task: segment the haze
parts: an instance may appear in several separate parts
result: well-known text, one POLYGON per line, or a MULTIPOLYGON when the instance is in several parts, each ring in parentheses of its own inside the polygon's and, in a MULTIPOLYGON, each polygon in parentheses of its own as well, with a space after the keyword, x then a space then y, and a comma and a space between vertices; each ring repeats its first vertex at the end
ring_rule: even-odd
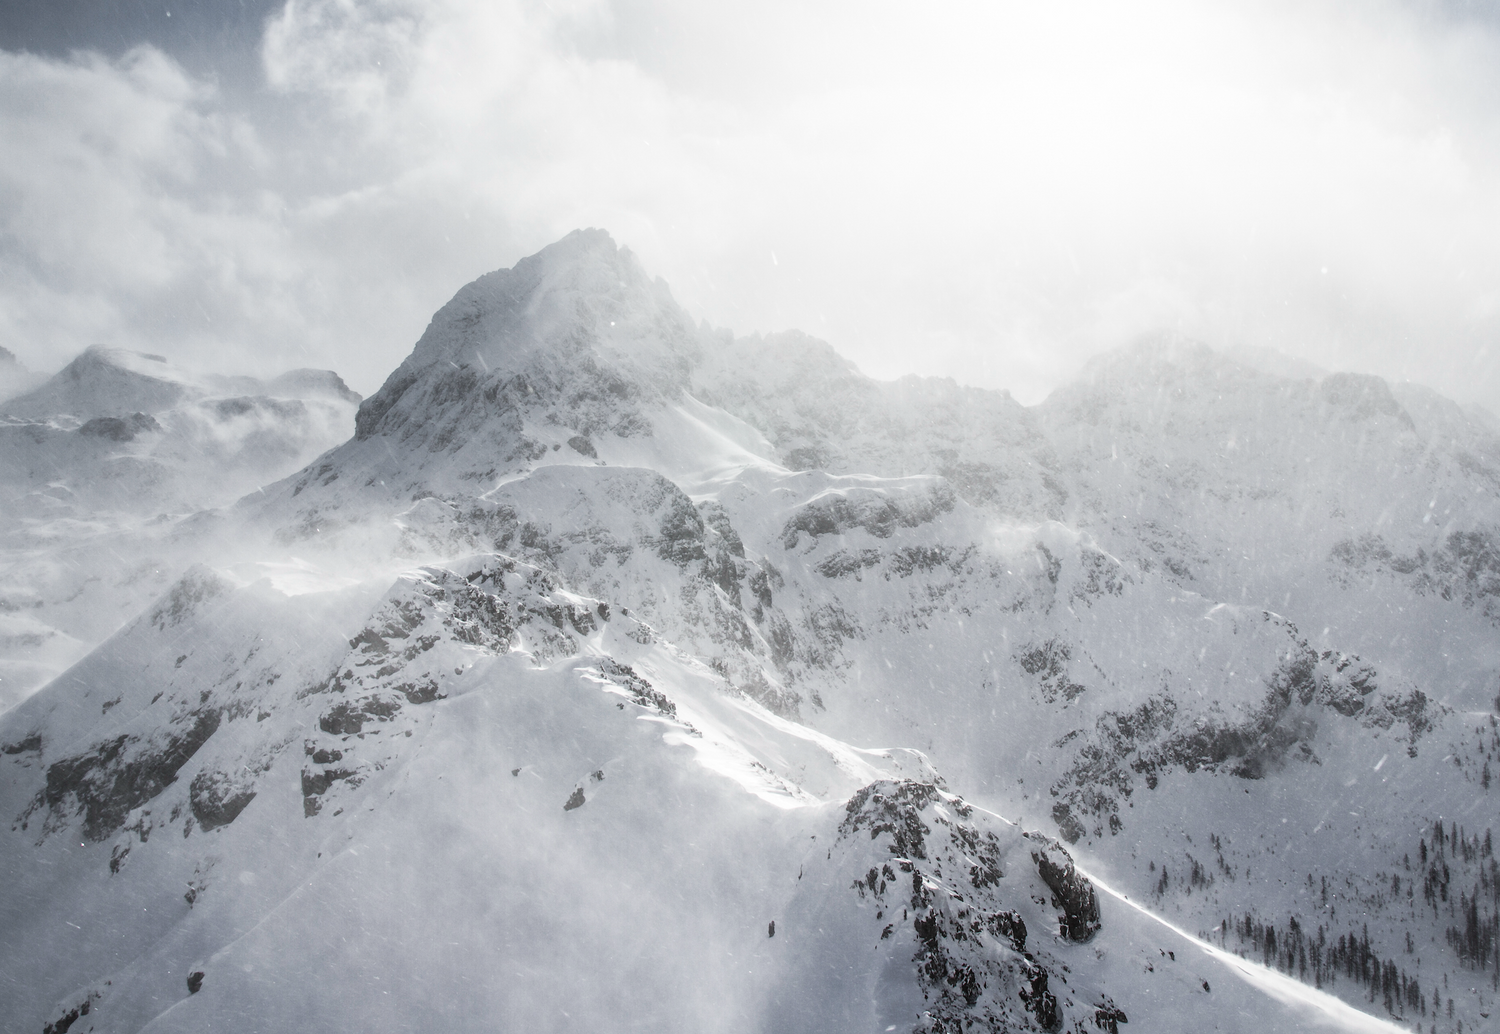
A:
POLYGON ((0 342, 34 370, 51 372, 93 341, 142 349, 205 368, 263 373, 294 366, 333 367, 368 394, 409 350, 433 311, 467 280, 533 252, 577 226, 603 226, 638 253, 695 315, 740 334, 797 327, 824 338, 874 376, 941 374, 1037 401, 1096 352, 1163 330, 1226 347, 1272 348, 1312 364, 1419 380, 1461 400, 1500 410, 1500 118, 1500 20, 1493 5, 1447 3, 983 4, 766 3, 737 7, 680 2, 325 0, 169 6, 90 0, 65 6, 30 0, 0 15, 0 342))

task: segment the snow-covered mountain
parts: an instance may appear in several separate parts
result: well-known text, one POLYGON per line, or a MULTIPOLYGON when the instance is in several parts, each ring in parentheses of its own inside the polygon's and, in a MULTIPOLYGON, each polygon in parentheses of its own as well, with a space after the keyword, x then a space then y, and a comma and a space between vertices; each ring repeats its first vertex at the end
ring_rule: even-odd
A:
POLYGON ((1374 1015, 1438 1030, 1483 1029, 1500 989, 1500 880, 1492 845, 1500 679, 1500 443, 1484 421, 1423 390, 1350 374, 1293 377, 1189 343, 1159 340, 1105 357, 1038 408, 945 380, 871 381, 824 344, 796 333, 742 339, 693 322, 609 235, 590 229, 465 287, 438 312, 409 357, 359 409, 354 437, 232 506, 133 531, 140 556, 171 557, 166 591, 117 577, 88 588, 88 607, 136 617, 51 685, 0 717, 0 794, 14 824, 1 844, 4 1029, 431 1028, 435 1015, 504 1029, 1115 1030, 1125 1021, 1169 1029, 1378 1028, 1374 1015), (1282 971, 1243 980, 1209 945, 1282 971))
POLYGON ((157 356, 95 345, 35 390, 0 404, 0 430, 4 443, 0 490, 11 512, 40 515, 93 513, 104 510, 150 513, 181 512, 230 503, 245 492, 292 470, 347 435, 349 412, 362 401, 331 371, 298 370, 265 382, 249 378, 194 375, 157 356))
POLYGON ((286 475, 349 435, 359 398, 330 371, 296 370, 268 381, 201 374, 180 368, 159 357, 95 345, 31 392, 0 402, 0 506, 8 519, 0 536, 0 706, 10 706, 79 659, 171 583, 179 567, 170 540, 182 516, 225 504, 286 475))

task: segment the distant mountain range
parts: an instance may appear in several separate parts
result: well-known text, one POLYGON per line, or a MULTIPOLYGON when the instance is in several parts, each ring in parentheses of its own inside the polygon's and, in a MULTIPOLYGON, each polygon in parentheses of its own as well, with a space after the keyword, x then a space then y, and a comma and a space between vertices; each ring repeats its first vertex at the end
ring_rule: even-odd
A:
POLYGON ((0 716, 0 809, 12 823, 0 846, 0 1030, 396 1029, 878 1031, 1198 1029, 1486 1029, 1500 994, 1500 876, 1493 850, 1500 768, 1500 439, 1492 419, 1420 388, 1159 339, 1104 356, 1038 407, 938 378, 871 381, 824 343, 795 332, 743 339, 695 322, 603 231, 585 230, 459 290, 376 394, 360 402, 333 374, 302 371, 262 386, 193 380, 153 357, 93 349, 38 390, 9 402, 1 486, 13 511, 0 612, 67 635, 77 664, 0 716))
POLYGON ((0 538, 0 706, 9 706, 61 672, 136 613, 144 596, 162 592, 178 573, 149 540, 172 532, 183 516, 227 504, 300 466, 348 435, 360 398, 331 371, 296 370, 270 380, 204 375, 175 366, 162 357, 96 345, 31 391, 0 402, 0 504, 9 518, 0 538), (131 586, 124 594, 93 591, 102 579, 131 586))

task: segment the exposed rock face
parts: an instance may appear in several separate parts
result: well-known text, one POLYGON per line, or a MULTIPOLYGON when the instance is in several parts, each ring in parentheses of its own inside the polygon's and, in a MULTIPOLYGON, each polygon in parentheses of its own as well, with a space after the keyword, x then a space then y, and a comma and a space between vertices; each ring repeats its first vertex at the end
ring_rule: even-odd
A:
POLYGON ((1330 559, 1335 566, 1335 579, 1351 588, 1359 581, 1384 576, 1405 584, 1414 595, 1458 602, 1476 611, 1500 627, 1500 529, 1484 529, 1450 532, 1445 538, 1426 547, 1417 547, 1411 555, 1397 555, 1379 534, 1366 534, 1355 540, 1344 540, 1335 544, 1330 551, 1330 559))
MULTIPOLYGON (((988 821, 961 799, 930 784, 906 781, 871 784, 850 797, 839 829, 840 839, 883 846, 887 855, 851 884, 858 897, 882 907, 875 919, 888 918, 879 939, 911 940, 924 1004, 923 1020, 913 1030, 932 1031, 1039 1029, 1052 1032, 1092 1018, 1090 1011, 1060 1000, 1054 989, 1059 964, 1042 947, 1028 947, 1027 923, 1017 905, 1033 905, 1018 831, 988 821), (1019 860, 1023 869, 1007 878, 1004 867, 1019 860)), ((1101 926, 1091 884, 1074 869, 1065 851, 1053 841, 1039 854, 1033 850, 1031 876, 1053 889, 1065 937, 1073 930, 1088 931, 1074 940, 1085 940, 1101 926), (1055 867, 1052 858, 1065 860, 1066 870, 1055 867)))
POLYGON ((951 491, 943 482, 913 482, 910 491, 900 493, 852 491, 814 500, 801 507, 782 530, 782 546, 788 550, 795 550, 804 534, 815 541, 820 536, 845 534, 856 529, 863 530, 878 539, 888 539, 896 529, 920 527, 953 510, 955 500, 951 491))
POLYGON ((1025 834, 1033 845, 1031 856, 1042 879, 1053 892, 1053 904, 1062 910, 1059 926, 1060 934, 1069 940, 1083 942, 1090 940, 1101 926, 1099 908, 1095 889, 1088 879, 1077 871, 1070 855, 1056 840, 1041 833, 1032 832, 1025 834))
POLYGON ((204 832, 232 823, 256 796, 256 790, 231 774, 203 770, 195 776, 190 786, 189 796, 190 808, 200 827, 204 832))
POLYGON ((178 772, 216 731, 221 719, 216 710, 193 712, 167 727, 164 734, 146 740, 123 734, 76 755, 58 760, 48 766, 46 784, 20 819, 22 828, 27 829, 33 812, 46 808, 44 831, 60 830, 75 813, 83 816, 82 833, 89 841, 103 841, 124 826, 130 811, 152 800, 175 780, 178 772))
POLYGON ((127 417, 96 417, 87 421, 76 432, 81 435, 105 438, 118 442, 133 441, 138 434, 149 432, 161 432, 161 426, 154 418, 147 414, 137 412, 127 417))

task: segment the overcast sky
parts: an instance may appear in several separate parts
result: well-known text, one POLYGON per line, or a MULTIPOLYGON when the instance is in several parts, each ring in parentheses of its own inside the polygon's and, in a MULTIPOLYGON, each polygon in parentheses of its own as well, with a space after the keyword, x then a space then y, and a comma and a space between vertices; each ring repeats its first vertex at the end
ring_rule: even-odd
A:
POLYGON ((475 275, 512 264, 577 226, 605 226, 696 315, 740 333, 798 327, 824 338, 874 376, 939 373, 1037 401, 1094 353, 1163 329, 1219 344, 1271 347, 1321 365, 1410 378, 1500 411, 1500 20, 1490 4, 1421 2, 878 3, 514 0, 9 0, 0 16, 0 341, 35 369, 54 370, 92 341, 144 349, 204 367, 265 372, 296 365, 331 366, 368 394, 409 350, 435 308, 475 275))

